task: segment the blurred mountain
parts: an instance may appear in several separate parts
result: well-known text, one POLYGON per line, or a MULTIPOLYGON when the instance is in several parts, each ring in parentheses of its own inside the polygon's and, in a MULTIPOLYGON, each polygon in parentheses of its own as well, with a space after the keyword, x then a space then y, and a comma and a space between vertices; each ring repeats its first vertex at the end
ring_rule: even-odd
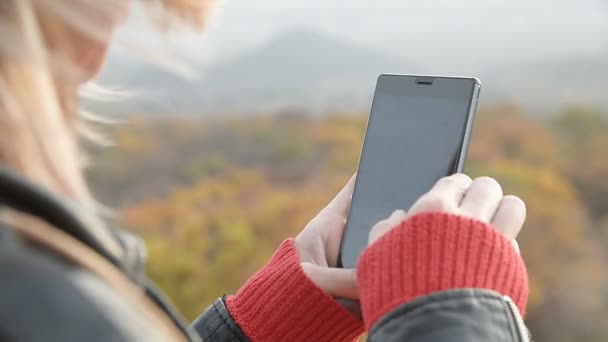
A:
POLYGON ((552 60, 531 62, 523 65, 515 65, 495 70, 488 74, 488 78, 496 83, 495 93, 501 93, 502 97, 522 104, 535 110, 554 111, 560 107, 577 105, 597 107, 608 113, 608 50, 603 54, 591 56, 586 55, 566 57, 552 60))
POLYGON ((377 76, 383 72, 404 73, 416 73, 416 67, 410 62, 392 58, 376 51, 339 39, 305 30, 296 30, 282 34, 238 57, 208 66, 193 66, 193 79, 185 79, 153 65, 129 61, 127 57, 118 58, 114 57, 99 79, 100 84, 119 85, 136 93, 127 102, 103 104, 103 110, 130 112, 134 111, 161 114, 192 114, 226 112, 252 113, 279 108, 302 108, 313 113, 330 108, 338 110, 359 110, 367 107, 372 95, 377 76))
POLYGON ((190 65, 192 77, 184 78, 154 65, 136 61, 126 56, 114 56, 100 77, 100 84, 119 85, 135 93, 128 100, 114 103, 94 103, 91 109, 101 112, 208 115, 230 113, 245 115, 291 108, 315 114, 329 109, 348 111, 368 110, 376 78, 380 73, 427 73, 470 74, 481 78, 483 85, 482 98, 485 103, 509 101, 543 112, 549 112, 566 105, 594 106, 608 111, 608 52, 603 56, 573 56, 505 66, 481 66, 475 70, 436 70, 431 66, 395 58, 378 50, 361 46, 345 40, 307 30, 294 30, 282 34, 236 57, 210 65, 190 65))

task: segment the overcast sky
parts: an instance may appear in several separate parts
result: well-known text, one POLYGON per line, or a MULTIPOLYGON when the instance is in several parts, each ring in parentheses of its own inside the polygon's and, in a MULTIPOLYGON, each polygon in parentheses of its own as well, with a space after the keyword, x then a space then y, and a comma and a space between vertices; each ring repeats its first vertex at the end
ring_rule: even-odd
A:
MULTIPOLYGON (((205 35, 195 35, 181 32, 168 37, 172 51, 192 62, 203 63, 224 59, 257 45, 277 34, 294 29, 306 28, 340 37, 396 56, 433 64, 440 68, 447 65, 464 66, 493 63, 499 65, 578 54, 599 54, 608 50, 608 3, 603 0, 347 0, 224 0, 205 35)), ((118 35, 125 40, 135 40, 153 49, 165 49, 135 15, 118 35)))

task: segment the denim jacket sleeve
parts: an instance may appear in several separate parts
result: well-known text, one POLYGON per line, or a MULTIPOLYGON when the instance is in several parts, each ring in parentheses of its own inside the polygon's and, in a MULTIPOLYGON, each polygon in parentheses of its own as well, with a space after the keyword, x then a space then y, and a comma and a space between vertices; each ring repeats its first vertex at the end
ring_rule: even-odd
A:
POLYGON ((226 342, 230 341, 241 342, 250 342, 246 335, 242 332, 230 314, 226 306, 223 298, 219 298, 211 305, 193 322, 191 327, 200 335, 205 342, 226 342))

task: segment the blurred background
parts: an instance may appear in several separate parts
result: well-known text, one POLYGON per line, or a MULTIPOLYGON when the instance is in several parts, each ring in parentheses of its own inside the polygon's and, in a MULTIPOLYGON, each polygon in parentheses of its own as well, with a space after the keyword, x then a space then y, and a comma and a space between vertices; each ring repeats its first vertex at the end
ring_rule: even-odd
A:
POLYGON ((527 322, 537 341, 608 341, 608 247, 608 2, 601 0, 427 0, 423 1, 365 0, 224 0, 203 35, 182 30, 164 35, 153 34, 138 7, 120 33, 97 83, 127 93, 120 101, 86 101, 90 110, 125 122, 103 128, 116 146, 91 149, 95 162, 88 175, 100 202, 119 211, 118 224, 144 235, 149 246, 151 275, 191 320, 218 296, 233 292, 268 259, 280 241, 297 233, 336 193, 356 169, 376 77, 381 73, 466 75, 479 77, 484 85, 467 166, 468 174, 493 176, 505 185, 505 192, 518 194, 527 202, 529 219, 519 241, 530 273, 531 291, 527 322))

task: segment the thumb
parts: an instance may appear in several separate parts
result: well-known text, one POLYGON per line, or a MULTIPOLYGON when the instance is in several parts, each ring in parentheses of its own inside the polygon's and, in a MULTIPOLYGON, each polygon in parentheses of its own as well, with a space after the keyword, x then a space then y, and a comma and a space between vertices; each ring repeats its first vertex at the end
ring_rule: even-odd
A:
POLYGON ((333 268, 320 266, 306 262, 302 262, 301 265, 304 272, 315 284, 331 296, 335 298, 354 299, 359 299, 359 295, 358 286, 354 269, 333 268))
POLYGON ((332 200, 326 207, 324 210, 329 210, 332 212, 345 216, 347 215, 349 209, 356 179, 356 174, 351 177, 347 183, 342 189, 332 200))

